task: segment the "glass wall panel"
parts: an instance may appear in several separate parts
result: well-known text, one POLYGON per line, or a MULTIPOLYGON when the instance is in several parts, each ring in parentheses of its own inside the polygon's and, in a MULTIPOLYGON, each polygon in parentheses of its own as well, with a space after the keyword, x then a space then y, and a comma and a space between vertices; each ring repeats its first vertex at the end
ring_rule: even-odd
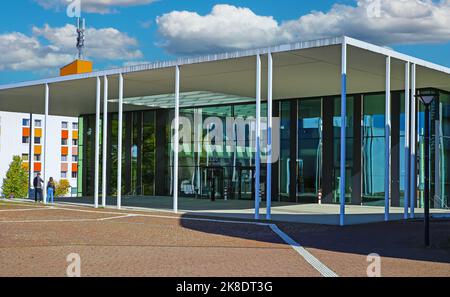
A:
POLYGON ((439 101, 439 128, 440 130, 438 134, 440 136, 438 140, 439 142, 439 169, 438 167, 440 184, 438 185, 437 194, 438 198, 434 206, 434 207, 439 208, 449 208, 450 202, 449 194, 450 190, 450 176, 449 172, 450 164, 450 94, 442 92, 441 91, 439 101))
MULTIPOLYGON (((431 197, 430 206, 436 208, 449 208, 449 188, 450 182, 448 174, 450 138, 450 94, 440 91, 439 98, 432 103, 430 110, 430 132, 431 136, 430 143, 430 189, 431 197), (436 177, 440 179, 436 185, 436 177)), ((425 128, 425 107, 419 102, 419 112, 418 116, 419 120, 418 127, 419 141, 418 145, 419 185, 418 205, 421 209, 424 205, 425 173, 425 128)), ((422 95, 430 90, 421 90, 422 95)))
POLYGON ((291 127, 291 101, 280 101, 280 125, 281 129, 280 134, 280 149, 279 172, 279 195, 280 201, 285 202, 295 202, 290 200, 290 160, 291 127))
MULTIPOLYGON (((118 114, 114 113, 115 114, 109 114, 108 116, 111 120, 109 129, 111 129, 110 137, 108 140, 108 145, 111 147, 110 152, 110 157, 108 160, 112 163, 110 167, 110 173, 108 177, 110 178, 109 184, 110 186, 110 194, 114 196, 117 195, 117 173, 118 173, 117 169, 119 160, 123 160, 122 158, 118 158, 118 114)), ((121 164, 124 166, 124 163, 121 164)))
POLYGON ((321 116, 322 103, 322 99, 312 99, 308 100, 300 100, 298 104, 298 146, 297 175, 297 191, 298 201, 301 203, 316 202, 318 191, 320 187, 322 162, 322 114, 321 116))
POLYGON ((363 178, 362 192, 363 204, 370 205, 383 205, 384 201, 384 187, 385 165, 385 94, 378 94, 376 95, 365 95, 363 98, 363 126, 362 137, 363 151, 362 156, 363 178))
MULTIPOLYGON (((341 97, 336 97, 334 101, 333 131, 333 158, 334 192, 333 203, 340 203, 340 163, 341 141, 340 137, 342 121, 341 120, 341 97)), ((345 169, 346 175, 345 179, 346 203, 351 202, 352 187, 352 183, 353 153, 353 135, 354 131, 353 127, 354 119, 354 97, 347 97, 347 112, 346 119, 347 117, 346 130, 346 154, 345 169)))
POLYGON ((154 195, 155 169, 156 150, 155 121, 155 111, 145 111, 143 114, 143 134, 142 157, 142 175, 143 195, 148 196, 154 195))
POLYGON ((404 93, 401 93, 400 100, 400 126, 399 137, 400 135, 399 144, 399 179, 400 201, 400 206, 404 207, 405 187, 405 127, 406 123, 405 110, 405 98, 404 93))

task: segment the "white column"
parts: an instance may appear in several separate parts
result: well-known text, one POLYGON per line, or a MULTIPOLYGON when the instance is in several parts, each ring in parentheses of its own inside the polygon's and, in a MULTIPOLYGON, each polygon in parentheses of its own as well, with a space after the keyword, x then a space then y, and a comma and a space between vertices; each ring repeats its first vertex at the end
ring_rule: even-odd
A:
POLYGON ((410 93, 410 63, 406 61, 405 68, 405 164, 404 187, 405 185, 404 196, 404 219, 408 219, 409 209, 409 192, 410 184, 409 186, 410 166, 410 127, 411 123, 410 118, 410 100, 411 102, 410 93))
POLYGON ((341 140, 340 169, 340 225, 343 226, 345 225, 345 199, 346 167, 345 169, 346 161, 346 107, 347 85, 347 45, 345 39, 342 44, 341 59, 341 123, 341 134, 340 138, 341 140))
POLYGON ((46 185, 47 181, 47 168, 46 164, 47 156, 47 127, 49 111, 49 85, 45 83, 45 105, 44 126, 43 133, 44 131, 43 151, 42 149, 43 154, 42 158, 43 164, 43 177, 44 183, 43 194, 43 198, 44 204, 47 204, 47 189, 46 185))
POLYGON ((272 185, 271 181, 272 181, 272 135, 273 121, 272 117, 273 109, 273 60, 272 53, 268 52, 268 95, 267 100, 267 123, 268 127, 267 131, 268 135, 267 139, 268 143, 267 144, 268 148, 267 169, 267 178, 266 185, 267 183, 266 198, 267 203, 266 210, 266 220, 271 220, 271 215, 272 185))
POLYGON ((178 213, 178 166, 179 162, 178 158, 179 152, 179 108, 180 86, 180 69, 177 64, 175 71, 175 107, 174 130, 173 142, 174 158, 174 166, 173 170, 174 174, 173 185, 173 209, 174 213, 178 213))
POLYGON ((410 218, 414 218, 415 204, 416 199, 417 195, 417 177, 416 168, 417 170, 416 161, 417 139, 417 131, 416 124, 417 120, 416 105, 416 65, 412 63, 411 76, 411 92, 412 97, 411 102, 412 103, 411 108, 411 144, 410 151, 411 149, 410 160, 411 163, 410 168, 411 172, 410 181, 410 196, 409 194, 410 202, 410 218))
POLYGON ((106 200, 107 190, 106 186, 107 180, 106 182, 107 176, 107 133, 108 129, 107 125, 108 117, 108 79, 106 75, 104 77, 104 90, 103 113, 103 140, 102 144, 103 148, 102 155, 103 153, 102 172, 102 206, 106 208, 106 200))
POLYGON ((99 203, 99 199, 98 195, 99 191, 99 165, 100 135, 100 115, 101 101, 100 103, 101 97, 101 81, 99 77, 97 77, 96 88, 96 120, 95 143, 95 166, 94 173, 95 177, 94 192, 94 208, 98 208, 99 203))
POLYGON ((390 95, 391 87, 391 57, 387 56, 386 59, 386 82, 385 105, 385 188, 384 186, 385 194, 385 213, 384 217, 385 221, 389 220, 390 197, 391 183, 391 121, 391 93, 390 95))
MULTIPOLYGON (((30 174, 29 179, 30 177, 30 188, 34 188, 33 184, 34 176, 34 115, 32 114, 30 114, 30 154, 29 158, 30 174)), ((33 198, 34 200, 34 196, 29 198, 33 198)), ((30 189, 27 190, 30 192, 30 189)))
POLYGON ((256 129, 256 135, 255 144, 256 148, 255 157, 255 220, 259 220, 260 196, 260 168, 261 164, 260 155, 260 147, 261 129, 260 131, 261 123, 261 58, 259 54, 256 57, 256 129))
POLYGON ((117 162, 118 166, 117 171, 117 209, 121 209, 121 195, 122 173, 122 140, 123 118, 123 76, 121 73, 119 76, 119 98, 118 125, 118 153, 117 162))

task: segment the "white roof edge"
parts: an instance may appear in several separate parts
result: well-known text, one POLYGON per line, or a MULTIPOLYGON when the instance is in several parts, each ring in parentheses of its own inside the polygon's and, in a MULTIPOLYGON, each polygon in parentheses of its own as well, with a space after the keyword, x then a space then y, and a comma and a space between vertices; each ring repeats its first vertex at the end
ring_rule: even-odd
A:
POLYGON ((252 56, 259 54, 276 53, 327 46, 336 45, 345 43, 349 45, 398 59, 448 74, 450 74, 450 68, 400 53, 390 49, 372 44, 342 35, 341 37, 327 38, 281 45, 263 48, 231 52, 219 54, 213 54, 195 57, 181 58, 176 60, 157 62, 134 66, 130 66, 114 69, 98 71, 82 74, 51 78, 1 85, 0 90, 42 85, 75 80, 93 78, 104 76, 108 76, 157 69, 193 64, 240 58, 252 56))
POLYGON ((105 70, 82 74, 65 76, 61 77, 48 78, 30 81, 0 85, 0 90, 41 85, 74 80, 93 78, 104 76, 123 74, 142 71, 172 67, 206 62, 209 62, 253 56, 258 54, 262 54, 282 52, 319 47, 342 44, 344 37, 335 37, 316 40, 306 41, 269 47, 256 49, 238 51, 218 54, 213 54, 195 57, 180 58, 176 60, 157 62, 133 66, 129 66, 115 69, 105 70))
POLYGON ((353 46, 380 54, 408 62, 428 68, 434 70, 442 72, 450 75, 450 68, 430 62, 417 58, 404 54, 398 52, 388 48, 376 45, 366 42, 349 37, 344 36, 344 39, 347 44, 353 46))

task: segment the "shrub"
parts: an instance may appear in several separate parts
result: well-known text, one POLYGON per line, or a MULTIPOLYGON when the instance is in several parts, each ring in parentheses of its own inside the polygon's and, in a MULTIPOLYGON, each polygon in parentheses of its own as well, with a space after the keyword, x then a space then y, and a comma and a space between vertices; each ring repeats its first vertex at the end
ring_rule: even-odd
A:
POLYGON ((14 156, 9 168, 6 174, 6 176, 3 180, 2 191, 3 195, 7 198, 12 197, 19 198, 23 198, 27 197, 28 193, 28 171, 23 167, 22 160, 20 156, 14 156))
POLYGON ((55 184, 55 188, 56 188, 55 192, 55 196, 58 197, 62 197, 66 196, 69 192, 71 186, 70 185, 69 181, 67 179, 63 179, 61 180, 55 184))

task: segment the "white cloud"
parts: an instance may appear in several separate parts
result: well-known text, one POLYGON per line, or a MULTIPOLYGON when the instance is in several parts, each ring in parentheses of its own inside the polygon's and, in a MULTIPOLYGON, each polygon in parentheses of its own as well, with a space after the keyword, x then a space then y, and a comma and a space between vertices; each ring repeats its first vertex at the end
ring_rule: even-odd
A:
MULTIPOLYGON (((104 59, 108 59, 112 60, 117 59, 124 60, 142 58, 142 52, 136 48, 138 44, 137 40, 113 28, 105 28, 99 29, 91 28, 87 28, 85 35, 86 35, 86 39, 85 43, 86 47, 86 55, 92 58, 104 59)), ((76 27, 68 23, 66 26, 62 27, 53 28, 46 24, 43 28, 33 27, 33 34, 36 36, 41 36, 48 40, 57 51, 68 52, 74 52, 76 43, 76 27)))
POLYGON ((229 5, 216 5, 210 14, 202 16, 194 12, 182 11, 175 11, 158 17, 156 21, 158 26, 159 33, 163 39, 161 45, 170 52, 187 54, 220 51, 220 50, 241 49, 262 46, 273 42, 277 38, 277 34, 279 27, 278 23, 271 17, 259 16, 254 13, 248 8, 240 8, 229 5))
POLYGON ((66 53, 56 53, 51 47, 42 45, 38 39, 34 37, 15 32, 16 33, 0 34, 0 50, 3 54, 0 57, 0 70, 10 69, 13 70, 20 70, 46 68, 61 66, 70 61, 72 57, 66 53))
MULTIPOLYGON (((82 12, 94 13, 98 13, 103 14, 112 13, 116 12, 116 7, 125 7, 143 5, 149 4, 157 0, 81 0, 81 8, 82 12)), ((60 11, 64 10, 72 0, 35 0, 37 3, 46 9, 54 9, 60 11)))
POLYGON ((411 43, 450 42, 450 0, 442 0, 438 2, 430 0, 357 0, 356 6, 344 5, 334 5, 328 12, 314 11, 295 20, 287 20, 279 23, 270 16, 261 16, 257 15, 247 8, 241 8, 225 4, 214 6, 210 14, 202 16, 194 12, 182 11, 174 11, 157 18, 158 31, 161 37, 159 44, 169 52, 177 54, 194 54, 241 49, 245 49, 290 42, 345 35, 382 45, 406 44, 411 43))
MULTIPOLYGON (((3 54, 0 57, 0 70, 10 69, 13 70, 43 70, 47 68, 58 68, 68 63, 74 59, 76 55, 76 28, 72 25, 68 24, 63 27, 50 27, 48 24, 41 28, 34 27, 30 36, 17 32, 0 34, 0 50, 3 54)), ((93 58, 101 60, 130 60, 142 58, 142 53, 137 48, 138 43, 135 39, 113 28, 106 28, 100 29, 88 28, 86 32, 86 53, 88 58, 93 58)))

